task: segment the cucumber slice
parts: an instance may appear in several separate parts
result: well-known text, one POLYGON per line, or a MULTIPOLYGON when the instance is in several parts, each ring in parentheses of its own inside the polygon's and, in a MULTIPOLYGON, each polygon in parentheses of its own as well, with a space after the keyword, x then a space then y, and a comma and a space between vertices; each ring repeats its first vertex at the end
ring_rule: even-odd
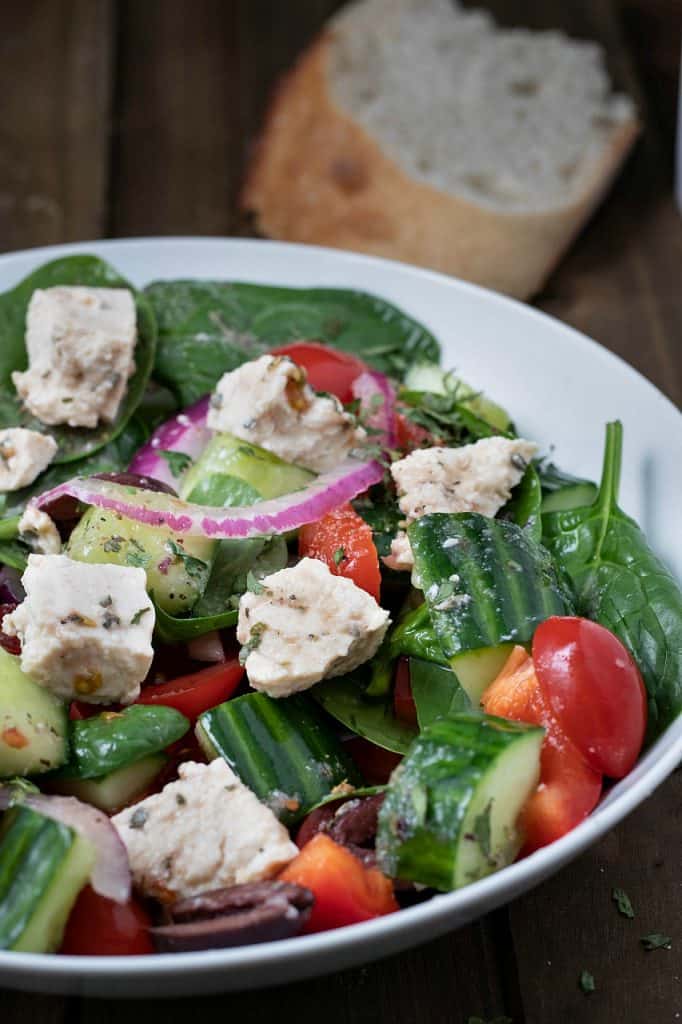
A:
POLYGON ((335 733, 324 720, 309 698, 299 695, 277 700, 260 693, 250 694, 228 701, 202 714, 197 721, 196 735, 208 759, 222 757, 247 786, 287 825, 297 821, 341 782, 361 785, 362 779, 353 762, 345 753, 335 733))
POLYGON ((59 772, 52 775, 50 779, 100 779, 138 762, 152 754, 157 754, 181 738, 190 728, 190 721, 176 709, 160 705, 141 705, 132 705, 120 712, 105 712, 87 719, 70 723, 70 735, 71 755, 68 763, 59 772))
POLYGON ((540 770, 540 753, 544 732, 542 728, 475 713, 461 713, 435 721, 422 732, 392 776, 379 817, 377 844, 378 865, 390 876, 413 881, 446 891, 471 883, 513 862, 523 842, 516 823, 523 805, 538 784, 540 770))
POLYGON ((155 603, 169 614, 174 615, 189 611, 205 591, 217 542, 201 537, 181 536, 164 527, 149 526, 124 517, 117 513, 90 507, 85 513, 71 534, 66 550, 70 558, 80 561, 99 564, 115 564, 145 568, 148 590, 153 591, 155 603))
POLYGON ((478 417, 501 433, 508 432, 512 425, 509 415, 503 408, 482 394, 451 372, 445 371, 436 364, 423 364, 410 367, 405 376, 404 385, 407 390, 429 392, 443 395, 454 392, 458 401, 463 403, 478 417))
POLYGON ((471 651, 464 652, 452 658, 450 664, 460 685, 467 695, 473 707, 477 708, 484 692, 490 683, 497 677, 514 647, 514 643, 505 643, 496 646, 476 649, 471 651))
POLYGON ((21 670, 19 659, 0 648, 0 778, 43 773, 58 767, 66 761, 68 750, 68 715, 66 705, 48 690, 40 686, 21 670))
POLYGON ((565 486, 546 494, 543 498, 541 508, 542 512, 566 511, 591 505, 596 499, 599 490, 595 484, 587 481, 583 481, 565 486))
POLYGON ((0 843, 0 948, 28 952, 53 952, 59 947, 66 921, 79 892, 88 881, 95 859, 95 850, 86 839, 67 826, 47 818, 27 807, 18 807, 8 812, 4 821, 0 843))
POLYGON ((531 640, 536 626, 550 616, 573 614, 572 602, 557 573, 550 555, 525 529, 513 523, 487 518, 475 513, 435 513, 424 516, 407 527, 415 562, 415 571, 424 591, 435 633, 449 662, 464 652, 511 643, 526 644, 531 640))
POLYGON ((110 815, 119 811, 145 794, 167 763, 167 758, 163 753, 150 755, 98 778, 81 779, 75 778, 49 778, 46 782, 46 787, 49 791, 68 796, 73 796, 102 810, 110 815))
POLYGON ((301 489, 313 478, 314 474, 303 468, 284 461, 273 454, 231 435, 223 434, 213 438, 184 478, 181 491, 181 498, 200 504, 232 506, 252 504, 261 499, 269 499, 301 489))

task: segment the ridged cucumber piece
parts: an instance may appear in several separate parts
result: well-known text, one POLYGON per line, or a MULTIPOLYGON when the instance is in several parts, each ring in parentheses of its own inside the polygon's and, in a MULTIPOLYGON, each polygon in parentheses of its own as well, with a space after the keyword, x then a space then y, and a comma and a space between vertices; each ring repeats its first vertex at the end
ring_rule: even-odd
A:
POLYGON ((109 773, 100 778, 83 779, 63 777, 50 778, 46 783, 46 787, 49 791, 68 796, 73 796, 102 810, 108 814, 113 814, 140 798, 145 794, 167 763, 167 757, 161 753, 150 755, 109 773))
POLYGON ((513 862, 523 842, 516 823, 523 805, 539 782, 540 753, 544 732, 542 728, 475 713, 462 713, 436 720, 421 733, 400 765, 393 772, 379 816, 376 848, 380 868, 390 876, 413 881, 446 891, 469 884, 513 862))
POLYGON ((132 705, 119 712, 106 711, 90 718, 70 723, 70 743, 71 751, 69 762, 51 778, 83 779, 99 779, 138 762, 152 754, 157 754, 181 738, 190 728, 190 721, 176 709, 161 705, 141 705, 132 705))
POLYGON ((336 786, 345 781, 358 786, 363 782, 353 762, 344 752, 337 737, 310 699, 299 695, 277 700, 260 693, 251 693, 222 704, 202 714, 197 721, 196 734, 209 760, 221 756, 249 788, 286 824, 291 824, 304 815, 336 786))
POLYGON ((180 497, 199 504, 231 506, 252 504, 261 499, 268 499, 301 489, 313 478, 314 474, 303 468, 284 461, 266 450, 250 444, 239 438, 226 434, 220 434, 213 438, 184 478, 180 497))
POLYGON ((537 625, 552 615, 573 614, 571 600, 557 573, 550 554, 523 528, 513 523, 488 518, 475 513, 436 513, 423 516, 407 528, 415 563, 415 571, 424 592, 434 630, 448 659, 453 659, 465 652, 511 643, 526 644, 531 640, 537 625))
POLYGON ((53 952, 59 947, 67 918, 79 892, 88 881, 95 859, 95 850, 88 841, 69 827, 47 818, 27 807, 16 807, 6 814, 0 840, 0 948, 28 952, 53 952))
POLYGON ((541 508, 542 512, 566 511, 591 505, 596 499, 598 492, 596 484, 586 481, 582 481, 562 487, 547 494, 543 498, 541 508))
POLYGON ((74 560, 99 564, 116 564, 143 568, 146 573, 148 590, 153 593, 155 603, 169 614, 174 615, 189 611, 203 593, 209 578, 216 542, 202 537, 181 536, 164 527, 145 525, 108 510, 89 508, 71 534, 66 552, 74 560))
POLYGON ((0 648, 0 778, 43 773, 58 767, 66 761, 68 752, 68 714, 66 705, 48 690, 40 686, 21 670, 19 659, 0 648))

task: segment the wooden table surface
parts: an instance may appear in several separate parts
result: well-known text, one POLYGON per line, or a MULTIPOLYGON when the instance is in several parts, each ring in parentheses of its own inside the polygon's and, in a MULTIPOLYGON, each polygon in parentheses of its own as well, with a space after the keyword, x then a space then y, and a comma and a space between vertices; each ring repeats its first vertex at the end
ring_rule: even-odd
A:
MULTIPOLYGON (((339 3, 332 0, 9 0, 3 4, 0 42, 0 246, 3 250, 109 236, 244 233, 234 204, 240 177, 273 81, 339 3)), ((600 843, 547 883, 476 924, 405 954, 319 980, 255 993, 203 999, 193 1012, 246 1022, 281 1017, 281 1006, 291 1007, 301 1024, 324 1017, 326 1024, 390 1021, 394 1024, 465 1024, 470 1017, 509 1017, 514 1023, 661 1024, 682 1019, 682 874, 679 869, 682 828, 682 776, 678 771, 649 801, 600 843), (628 891, 638 915, 632 922, 618 915, 609 894, 615 885, 628 891), (673 951, 644 952, 638 938, 655 930, 673 936, 673 951), (587 997, 577 986, 583 968, 595 975, 596 991, 587 997)), ((557 28, 604 43, 614 79, 638 98, 645 128, 635 153, 607 201, 548 284, 539 306, 591 335, 633 364, 676 402, 682 400, 682 225, 672 199, 673 142, 682 9, 681 0, 482 0, 505 23, 557 28)), ((1 1024, 102 1024, 121 1019, 140 1021, 156 1010, 170 1024, 185 1022, 189 1005, 66 999, 0 991, 1 1024)))

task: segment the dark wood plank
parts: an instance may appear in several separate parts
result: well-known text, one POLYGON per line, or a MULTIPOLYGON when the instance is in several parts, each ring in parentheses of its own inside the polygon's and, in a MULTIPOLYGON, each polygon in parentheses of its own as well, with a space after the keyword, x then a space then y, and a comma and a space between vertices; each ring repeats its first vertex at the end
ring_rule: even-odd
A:
POLYGON ((0 127, 0 245, 4 250, 100 236, 104 231, 108 170, 112 37, 112 0, 24 0, 20 3, 4 4, 0 42, 0 66, 3 82, 0 127))
POLYGON ((578 1021, 600 1024, 618 1022, 675 1021, 682 1012, 682 972, 679 965, 682 936, 679 861, 679 833, 682 805, 682 775, 679 771, 650 799, 602 841, 552 879, 511 905, 510 912, 525 1014, 525 1024, 578 1021), (673 949, 646 953, 638 940, 655 931, 672 937, 673 949), (623 888, 631 898, 636 914, 634 921, 619 915, 611 896, 613 887, 623 888), (588 996, 578 988, 581 971, 588 970, 595 977, 596 991, 588 996))

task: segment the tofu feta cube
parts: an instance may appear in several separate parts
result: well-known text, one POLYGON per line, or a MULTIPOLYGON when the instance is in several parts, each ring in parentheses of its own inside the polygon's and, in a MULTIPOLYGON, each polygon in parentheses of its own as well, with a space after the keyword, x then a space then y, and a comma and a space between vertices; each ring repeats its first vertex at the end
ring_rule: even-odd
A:
POLYGON ((317 396, 307 383, 305 371, 288 358, 265 355, 222 376, 212 397, 207 422, 210 430, 231 434, 270 451, 286 461, 296 463, 318 474, 335 468, 365 437, 365 431, 357 427, 354 419, 335 397, 317 396))
MULTIPOLYGON (((526 440, 489 437, 459 448, 434 447, 417 450, 391 465, 391 473, 397 487, 399 506, 408 523, 430 513, 475 512, 492 518, 511 497, 511 489, 519 483, 529 462, 537 450, 537 445, 526 440)), ((390 568, 411 569, 413 564, 408 537, 400 532, 392 543, 391 554, 383 559, 390 568)))
POLYGON ((146 676, 152 663, 153 651, 151 641, 155 618, 154 608, 146 592, 145 570, 114 565, 88 564, 74 561, 64 555, 44 555, 30 554, 22 580, 27 597, 14 611, 4 617, 2 628, 8 635, 19 637, 22 645, 21 668, 38 683, 66 701, 76 699, 94 704, 131 703, 139 696, 141 682, 146 676))
POLYGON ((116 418, 129 378, 134 371, 134 351, 136 340, 136 313, 133 295, 128 289, 58 286, 33 292, 28 308, 26 327, 26 346, 29 358, 29 370, 12 373, 12 380, 26 408, 45 424, 66 424, 73 427, 95 427, 100 420, 111 422, 116 418))
POLYGON ((190 762, 178 766, 179 780, 166 785, 160 793, 151 796, 113 817, 112 821, 127 849, 134 883, 144 894, 165 902, 196 895, 204 891, 270 878, 298 854, 298 850, 285 828, 268 808, 239 779, 221 758, 208 765, 190 762))
POLYGON ((240 599, 237 638, 243 646, 241 654, 252 687, 274 697, 283 697, 308 688, 325 678, 341 675, 361 665, 376 653, 390 622, 389 615, 371 596, 348 579, 333 575, 324 563, 316 559, 304 558, 294 567, 281 570, 261 580, 257 593, 247 592, 240 599))
POLYGON ((59 554, 62 546, 60 534, 55 524, 48 514, 32 506, 28 505, 21 517, 18 526, 20 539, 30 547, 32 551, 38 554, 59 554))
POLYGON ((32 430, 21 428, 0 429, 0 492, 14 491, 30 485, 49 465, 57 452, 57 445, 52 437, 32 430))

